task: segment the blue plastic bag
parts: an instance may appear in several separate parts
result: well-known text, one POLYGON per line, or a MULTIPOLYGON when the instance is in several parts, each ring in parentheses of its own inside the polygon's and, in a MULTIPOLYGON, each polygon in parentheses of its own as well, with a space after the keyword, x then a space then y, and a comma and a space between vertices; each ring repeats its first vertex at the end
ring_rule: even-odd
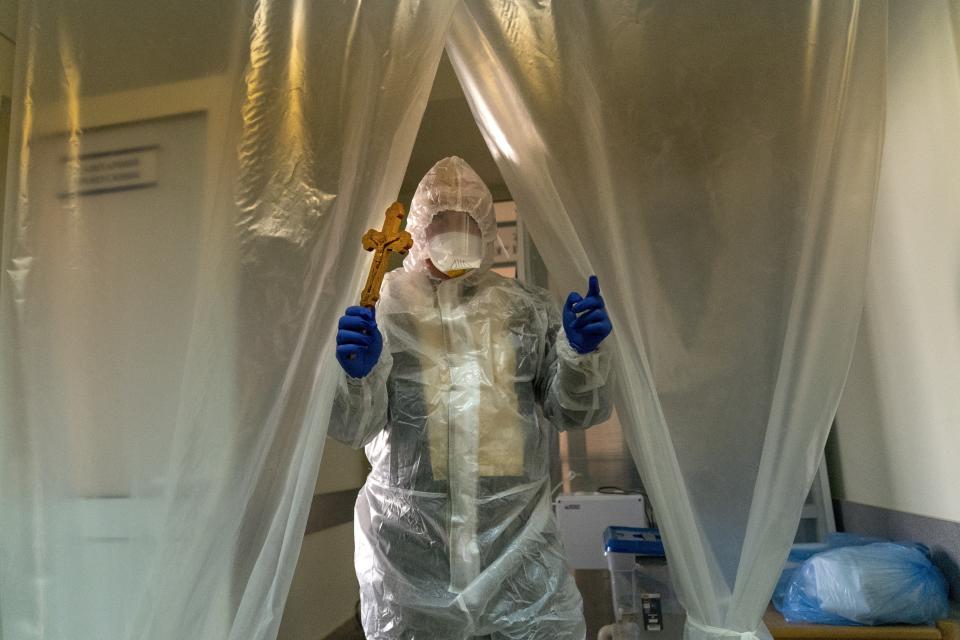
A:
POLYGON ((813 555, 796 568, 785 571, 775 593, 774 604, 787 621, 840 625, 931 624, 948 615, 948 587, 945 577, 931 562, 923 547, 884 542, 863 545, 841 546, 813 555))
MULTIPOLYGON (((775 606, 779 607, 779 603, 783 603, 794 573, 804 562, 814 555, 832 549, 849 546, 862 546, 870 544, 891 541, 886 539, 841 532, 835 532, 829 536, 825 542, 794 544, 791 548, 786 564, 774 592, 773 601, 775 606)), ((897 542, 904 546, 916 546, 929 556, 929 550, 924 546, 917 543, 897 542)))

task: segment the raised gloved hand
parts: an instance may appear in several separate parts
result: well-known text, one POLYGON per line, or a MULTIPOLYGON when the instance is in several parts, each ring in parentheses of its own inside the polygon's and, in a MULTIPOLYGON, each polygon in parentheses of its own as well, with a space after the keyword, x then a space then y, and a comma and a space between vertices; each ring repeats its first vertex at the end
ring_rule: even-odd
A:
POLYGON ((379 359, 383 346, 383 338, 376 324, 375 310, 359 306, 352 306, 347 308, 338 325, 336 356, 338 361, 347 374, 354 378, 361 378, 369 374, 379 359))
POLYGON ((578 292, 571 292, 566 301, 563 311, 563 324, 568 341, 575 351, 581 354, 585 354, 595 351, 601 343, 612 331, 612 325, 605 307, 604 301, 600 294, 598 277, 594 275, 589 278, 587 297, 582 297, 578 292))

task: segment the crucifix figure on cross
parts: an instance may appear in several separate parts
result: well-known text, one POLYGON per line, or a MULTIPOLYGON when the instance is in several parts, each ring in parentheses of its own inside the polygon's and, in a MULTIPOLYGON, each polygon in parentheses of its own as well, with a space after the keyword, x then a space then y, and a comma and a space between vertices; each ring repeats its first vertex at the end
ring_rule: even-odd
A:
POLYGON ((362 239, 362 245, 365 250, 375 252, 366 283, 361 294, 360 306, 374 308, 379 299, 381 286, 389 261, 389 253, 396 253, 404 256, 413 245, 412 237, 408 232, 399 230, 406 213, 402 203, 395 202, 386 211, 382 230, 371 229, 366 232, 362 239))

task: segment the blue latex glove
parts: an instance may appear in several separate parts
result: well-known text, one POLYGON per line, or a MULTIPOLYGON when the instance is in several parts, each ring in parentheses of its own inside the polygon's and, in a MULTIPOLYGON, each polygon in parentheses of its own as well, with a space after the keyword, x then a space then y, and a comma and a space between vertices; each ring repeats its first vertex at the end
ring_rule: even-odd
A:
POLYGON ((595 351, 601 343, 612 331, 612 325, 605 307, 605 303, 600 293, 598 277, 594 275, 589 278, 587 297, 582 297, 578 292, 571 292, 566 301, 563 311, 563 324, 568 341, 575 351, 581 354, 585 354, 595 351))
POLYGON ((382 335, 377 327, 374 309, 358 306, 347 307, 344 315, 340 318, 336 340, 337 344, 336 355, 338 361, 347 374, 355 378, 362 378, 369 374, 376 364, 382 352, 383 342, 382 335))

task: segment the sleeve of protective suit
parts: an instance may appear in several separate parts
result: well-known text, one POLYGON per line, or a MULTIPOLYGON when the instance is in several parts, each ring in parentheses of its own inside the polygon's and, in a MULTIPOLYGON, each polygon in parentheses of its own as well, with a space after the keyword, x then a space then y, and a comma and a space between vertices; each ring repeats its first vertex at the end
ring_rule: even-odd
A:
POLYGON ((536 383, 536 392, 545 417, 559 430, 584 429, 604 421, 610 417, 613 405, 612 378, 612 365, 609 340, 605 340, 596 351, 585 354, 578 354, 569 343, 563 330, 559 311, 551 301, 546 301, 548 319, 545 352, 536 383))
POLYGON ((327 435, 332 438, 357 449, 364 447, 385 427, 388 417, 388 401, 387 380, 392 367, 392 357, 386 345, 379 360, 370 373, 362 378, 352 378, 338 366, 339 376, 327 435))

